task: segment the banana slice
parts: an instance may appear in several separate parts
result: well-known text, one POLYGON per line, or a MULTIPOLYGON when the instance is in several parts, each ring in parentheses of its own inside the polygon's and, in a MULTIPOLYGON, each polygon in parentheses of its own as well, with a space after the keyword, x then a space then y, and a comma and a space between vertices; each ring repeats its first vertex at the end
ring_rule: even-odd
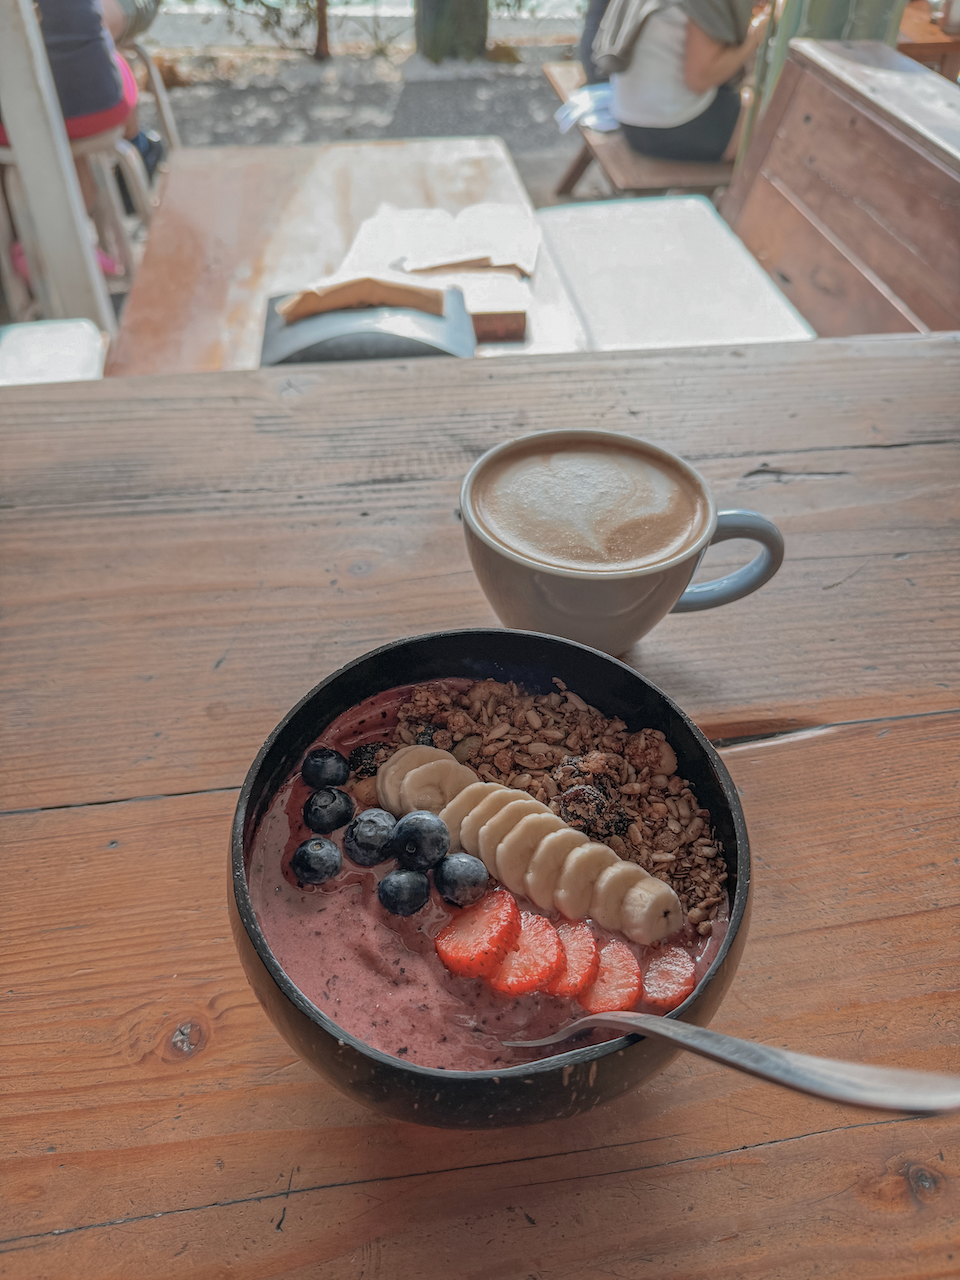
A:
POLYGON ((650 874, 634 862, 622 860, 615 866, 609 866, 602 871, 594 884, 588 915, 601 927, 614 931, 621 930, 621 909, 623 900, 628 890, 641 881, 651 879, 650 874))
POLYGON ((520 791, 516 791, 514 800, 495 813, 480 829, 478 835, 478 844, 479 856, 492 876, 500 879, 498 867, 498 847, 501 841, 521 819, 529 815, 549 811, 546 806, 520 791))
POLYGON ((461 852, 460 831, 462 822, 469 813, 487 794, 504 789, 497 783, 476 781, 463 790, 442 809, 439 816, 447 826, 450 833, 450 853, 461 852))
POLYGON ((650 877, 629 888, 621 904, 619 928, 630 941, 647 944, 659 941, 673 933, 682 925, 682 912, 679 900, 671 887, 656 877, 650 877))
POLYGON ((554 910, 554 894, 561 871, 568 856, 575 848, 589 844, 589 836, 579 830, 563 825, 561 829, 551 832, 542 838, 534 853, 524 876, 524 892, 542 911, 554 910))
POLYGON ((416 810, 428 810, 437 814, 461 791, 477 781, 477 775, 468 767, 459 763, 451 756, 445 759, 431 760, 405 773, 398 788, 402 814, 406 814, 416 810))
POLYGON ((401 814, 399 791, 400 784, 406 773, 430 760, 451 758, 450 753, 428 746, 411 745, 399 749, 393 756, 380 767, 377 774, 377 786, 378 800, 381 807, 396 816, 401 814))
POLYGON ((554 905, 568 920, 577 920, 585 918, 589 912, 594 885, 601 872, 606 868, 615 866, 620 860, 615 852, 607 846, 600 843, 591 842, 583 846, 575 848, 568 856, 561 870, 554 893, 554 905))
MULTIPOLYGON (((525 877, 535 852, 546 835, 566 829, 561 818, 547 810, 546 812, 534 811, 526 813, 500 840, 496 850, 496 876, 512 893, 525 894, 525 877)), ((513 811, 513 805, 502 811, 505 815, 513 811)), ((487 828, 481 829, 481 841, 487 828)))
POLYGON ((498 786, 497 790, 485 797, 475 806, 471 810, 462 821, 460 829, 460 841, 463 851, 479 857, 479 832, 483 825, 502 808, 516 800, 522 794, 516 790, 498 786))

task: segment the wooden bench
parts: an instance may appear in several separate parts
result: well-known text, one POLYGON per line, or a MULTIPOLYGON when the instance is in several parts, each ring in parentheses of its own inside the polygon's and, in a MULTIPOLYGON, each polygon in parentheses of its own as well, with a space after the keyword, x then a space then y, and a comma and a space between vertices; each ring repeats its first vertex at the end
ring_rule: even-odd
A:
POLYGON ((822 337, 960 329, 960 91, 940 76, 880 43, 795 39, 769 106, 754 132, 747 154, 721 204, 721 214, 785 295, 822 337))
MULTIPOLYGON (((641 155, 633 151, 620 131, 604 133, 580 126, 583 143, 582 149, 556 189, 556 195, 570 195, 592 162, 596 161, 617 194, 656 194, 676 190, 711 193, 716 187, 728 184, 733 174, 733 163, 709 163, 665 160, 641 155)), ((581 63, 576 60, 544 64, 544 71, 551 86, 563 102, 586 82, 581 63)))

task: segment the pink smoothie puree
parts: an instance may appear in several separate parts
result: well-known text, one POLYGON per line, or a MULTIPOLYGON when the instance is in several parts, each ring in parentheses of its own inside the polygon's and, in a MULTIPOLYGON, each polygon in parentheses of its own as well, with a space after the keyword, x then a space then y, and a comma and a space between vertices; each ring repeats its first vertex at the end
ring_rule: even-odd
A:
MULTIPOLYGON (((458 977, 445 969, 435 950, 434 939, 458 908, 444 901, 433 887, 425 908, 407 918, 390 914, 378 902, 377 883, 396 866, 392 860, 369 869, 355 866, 345 855, 341 872, 325 884, 299 886, 288 865, 297 847, 312 835, 302 819, 302 808, 311 790, 296 772, 279 789, 256 831, 249 862, 248 884, 257 921, 276 960, 303 995, 339 1027, 375 1049, 409 1063, 447 1071, 495 1070, 566 1052, 572 1044, 535 1049, 505 1048, 502 1040, 543 1038, 584 1014, 575 1000, 536 993, 513 998, 499 994, 481 980, 458 977)), ((312 746, 332 747, 346 757, 358 745, 392 740, 399 707, 410 699, 410 686, 383 692, 337 718, 312 746)), ((668 941, 685 946, 695 960, 698 983, 717 954, 726 929, 724 909, 707 938, 687 923, 668 941)), ((371 780, 352 777, 343 787, 357 802, 357 811, 376 805, 371 780)), ((452 694, 468 688, 472 682, 450 679, 429 686, 452 694)), ((655 948, 629 943, 643 970, 655 948)), ((599 945, 616 935, 592 925, 599 945)), ((529 901, 518 897, 521 910, 542 913, 529 901)), ((328 836, 342 848, 344 829, 328 836)), ((613 1037, 596 1031, 596 1041, 613 1037)))

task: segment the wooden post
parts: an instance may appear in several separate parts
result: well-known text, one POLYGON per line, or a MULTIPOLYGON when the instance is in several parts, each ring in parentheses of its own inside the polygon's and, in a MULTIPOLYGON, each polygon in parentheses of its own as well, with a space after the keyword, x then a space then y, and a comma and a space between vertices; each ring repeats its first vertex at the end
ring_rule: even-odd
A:
POLYGON ((451 58, 470 60, 485 57, 488 19, 487 0, 415 0, 415 26, 417 51, 435 63, 451 58))
POLYGON ((115 316, 88 232, 86 215, 47 56, 31 0, 0 0, 0 111, 18 169, 49 288, 49 318, 89 318, 111 336, 116 332, 115 316))
POLYGON ((330 56, 328 25, 327 0, 316 0, 317 26, 315 49, 313 56, 318 61, 327 60, 330 56))

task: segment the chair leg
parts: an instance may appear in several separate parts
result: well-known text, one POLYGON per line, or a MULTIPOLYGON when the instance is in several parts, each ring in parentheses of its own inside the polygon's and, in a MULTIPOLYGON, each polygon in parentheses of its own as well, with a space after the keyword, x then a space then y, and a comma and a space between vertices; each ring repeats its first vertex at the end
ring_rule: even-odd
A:
POLYGON ((33 319, 38 309, 37 305, 23 280, 14 269, 11 257, 12 245, 17 238, 8 211, 2 180, 3 171, 0 167, 0 282, 12 319, 17 322, 33 319))
POLYGON ((158 117, 169 149, 181 146, 177 125, 172 110, 166 88, 160 73, 146 49, 138 42, 134 40, 127 48, 133 51, 145 67, 151 90, 155 99, 158 117))
POLYGON ((565 174, 561 182, 556 189, 556 195, 571 195, 575 187, 593 160, 593 155, 586 143, 584 142, 581 150, 576 158, 565 174))
POLYGON ((139 218, 145 226, 149 226, 153 211, 153 204, 149 187, 149 179, 141 156, 135 145, 121 138, 115 144, 117 160, 123 173, 131 200, 139 218))
POLYGON ((132 281, 135 271, 135 263, 131 245, 123 219, 123 209, 113 170, 117 158, 115 153, 97 153, 86 157, 97 187, 97 198, 93 216, 103 250, 108 253, 114 252, 119 259, 128 281, 132 281))
POLYGON ((38 304, 40 315, 47 319, 60 318, 62 313, 55 303, 46 274, 42 252, 36 237, 25 191, 19 171, 14 165, 6 169, 6 188, 12 223, 23 249, 31 279, 31 290, 38 304))

